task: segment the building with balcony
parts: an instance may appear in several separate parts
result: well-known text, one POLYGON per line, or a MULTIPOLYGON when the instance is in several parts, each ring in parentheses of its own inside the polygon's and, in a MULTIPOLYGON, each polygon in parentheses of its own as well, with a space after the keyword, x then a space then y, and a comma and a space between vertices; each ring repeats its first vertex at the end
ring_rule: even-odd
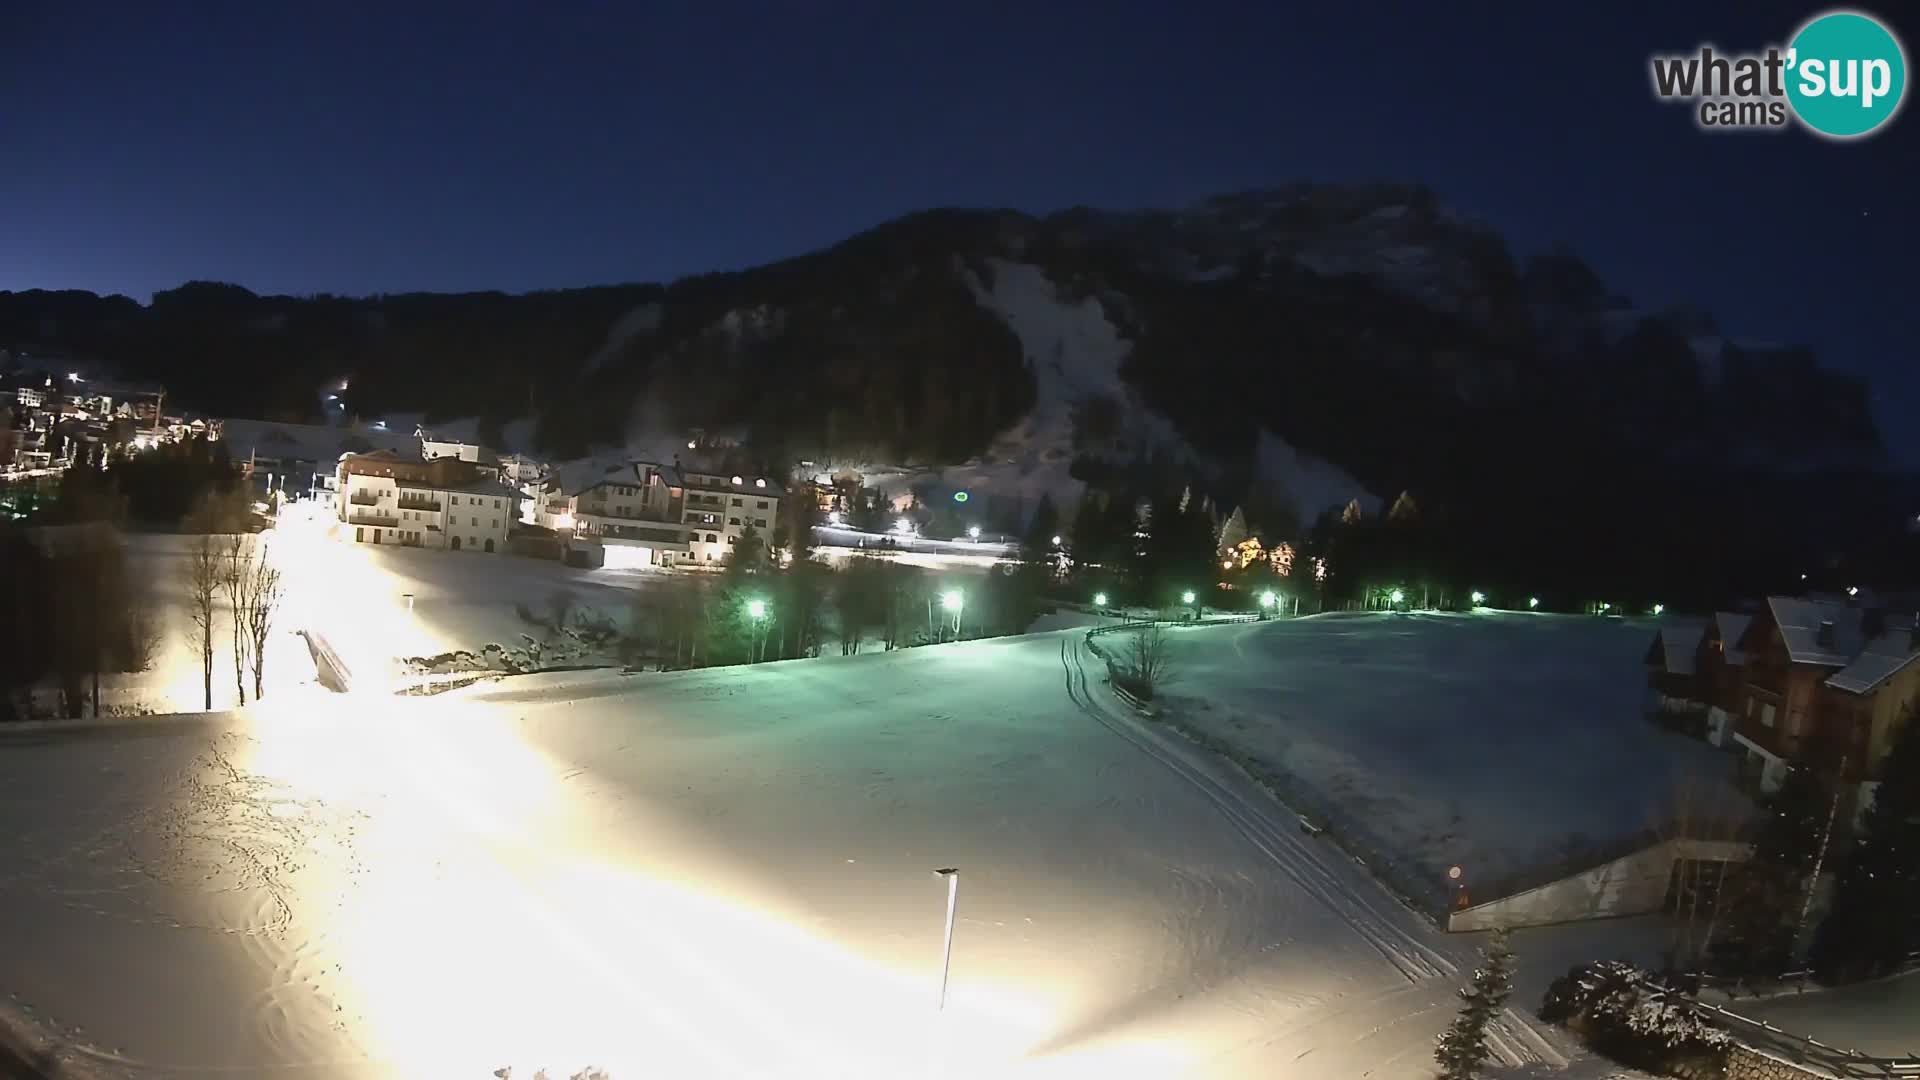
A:
POLYGON ((688 531, 689 560, 701 564, 725 563, 741 535, 750 527, 770 545, 777 527, 785 489, 769 477, 687 471, 683 472, 686 492, 682 521, 688 531))
POLYGON ((476 463, 453 458, 423 460, 393 451, 375 451, 362 454, 347 454, 338 462, 334 497, 339 519, 347 526, 354 542, 494 553, 506 552, 508 535, 518 515, 519 492, 482 472, 476 463))
POLYGON ((1789 765, 1809 765, 1835 777, 1862 798, 1872 790, 1896 731, 1920 700, 1920 638, 1913 615, 1893 615, 1878 607, 1855 606, 1842 602, 1773 596, 1748 622, 1734 642, 1721 641, 1724 653, 1737 652, 1743 662, 1729 696, 1733 742, 1743 751, 1747 778, 1763 791, 1777 790, 1789 765))
POLYGON ((570 462, 555 467, 544 482, 534 523, 554 530, 573 545, 598 544, 598 560, 608 566, 716 566, 724 563, 749 527, 770 540, 778 524, 784 488, 769 477, 687 471, 676 465, 615 458, 570 462))
POLYGON ((624 458, 597 458, 564 463, 551 470, 542 483, 534 523, 555 531, 569 551, 591 550, 590 563, 616 568, 671 566, 688 560, 688 532, 680 523, 686 490, 678 472, 670 466, 624 458))

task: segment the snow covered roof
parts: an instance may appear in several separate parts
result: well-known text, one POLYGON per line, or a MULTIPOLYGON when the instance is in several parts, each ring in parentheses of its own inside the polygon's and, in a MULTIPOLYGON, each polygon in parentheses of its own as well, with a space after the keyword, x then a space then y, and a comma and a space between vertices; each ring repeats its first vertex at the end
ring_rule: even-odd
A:
POLYGON ((1704 627, 1665 626, 1656 632, 1654 650, 1650 651, 1649 659, 1656 655, 1662 657, 1664 671, 1670 674, 1689 675, 1695 673, 1695 657, 1704 633, 1704 627))
POLYGON ((673 487, 683 486, 683 479, 672 466, 620 456, 609 455, 571 460, 554 465, 548 479, 546 490, 569 496, 576 496, 608 483, 645 483, 648 471, 658 473, 666 484, 673 487))
POLYGON ((455 493, 516 499, 524 497, 520 490, 497 480, 482 476, 470 482, 442 487, 436 489, 455 493))
POLYGON ((785 490, 778 480, 769 477, 739 474, 725 475, 687 471, 684 475, 685 487, 705 491, 726 491, 743 495, 753 495, 764 498, 778 498, 784 496, 785 490))
POLYGON ((1911 628, 1904 627, 1889 629, 1872 639, 1854 661, 1827 679, 1826 684, 1840 690, 1857 694, 1869 693, 1880 684, 1919 658, 1920 652, 1914 649, 1911 628))
POLYGON ((1883 609, 1861 607, 1830 601, 1783 597, 1769 597, 1769 609, 1788 650, 1790 661, 1841 669, 1827 678, 1826 684, 1851 693, 1867 693, 1915 660, 1912 617, 1888 617, 1883 609), (1829 639, 1821 641, 1822 627, 1828 628, 1829 639))
POLYGON ((1769 609, 1785 643, 1792 662, 1845 667, 1867 644, 1861 627, 1864 610, 1830 602, 1778 596, 1768 598, 1769 609), (1822 627, 1831 624, 1831 637, 1826 643, 1820 640, 1822 627))
POLYGON ((333 463, 346 453, 365 453, 387 449, 411 460, 421 459, 420 440, 413 433, 360 427, 339 427, 305 424, 288 424, 248 419, 222 419, 220 423, 222 441, 228 442, 230 457, 239 462, 254 457, 333 463))
POLYGON ((1742 637, 1751 621, 1751 615, 1729 612, 1715 612, 1714 623, 1726 663, 1734 665, 1744 665, 1745 654, 1738 647, 1742 637))

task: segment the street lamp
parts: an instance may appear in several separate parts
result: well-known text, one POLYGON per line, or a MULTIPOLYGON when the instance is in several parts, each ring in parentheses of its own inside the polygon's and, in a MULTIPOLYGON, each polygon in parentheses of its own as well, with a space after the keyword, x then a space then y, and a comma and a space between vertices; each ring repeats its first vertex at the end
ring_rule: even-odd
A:
POLYGON ((1197 595, 1191 590, 1187 590, 1182 592, 1181 599, 1183 604, 1194 604, 1197 595))
POLYGON ((934 870, 935 876, 947 880, 947 906, 944 927, 942 969, 936 1010, 943 1010, 947 989, 957 902, 958 868, 948 867, 934 870))
POLYGON ((1389 597, 1390 603, 1397 606, 1402 603, 1405 597, 1403 591, 1399 588, 1395 588, 1390 591, 1389 597))
POLYGON ((1056 534, 1051 537, 1051 544, 1056 547, 1062 544, 1063 540, 1061 535, 1056 534))
POLYGON ((755 633, 755 654, 753 663, 763 659, 766 621, 769 606, 763 598, 750 598, 747 603, 747 614, 754 625, 755 633))
POLYGON ((954 620, 954 632, 957 640, 960 635, 960 622, 964 604, 964 596, 960 590, 948 590, 943 593, 941 599, 943 609, 952 612, 954 620))
POLYGON ((1537 609, 1539 605, 1539 601, 1537 597, 1529 597, 1528 604, 1529 609, 1537 609))
POLYGON ((1266 618, 1266 613, 1274 609, 1277 603, 1277 596, 1272 590, 1262 591, 1259 597, 1259 604, 1262 609, 1262 618, 1266 618))
POLYGON ((1660 603, 1655 603, 1652 607, 1652 613, 1657 616, 1664 614, 1664 605, 1660 603))
POLYGON ((1099 592, 1094 595, 1093 600, 1094 605, 1099 608, 1104 608, 1108 606, 1108 595, 1103 592, 1099 592))
POLYGON ((1486 595, 1480 591, 1476 590, 1471 593, 1471 603, 1476 606, 1484 604, 1486 600, 1486 595))
POLYGON ((977 540, 981 534, 981 530, 978 525, 968 526, 967 533, 971 539, 977 540))

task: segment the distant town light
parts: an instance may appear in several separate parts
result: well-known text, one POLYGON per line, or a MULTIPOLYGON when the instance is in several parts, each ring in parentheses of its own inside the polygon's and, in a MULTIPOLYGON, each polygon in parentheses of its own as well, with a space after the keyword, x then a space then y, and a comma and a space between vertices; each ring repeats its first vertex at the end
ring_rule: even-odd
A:
POLYGON ((1402 603, 1405 597, 1402 589, 1394 588, 1389 595, 1390 602, 1394 604, 1398 604, 1402 603))
POLYGON ((1849 586, 1847 590, 1848 597, 1856 597, 1860 591, 1858 586, 1849 586))
POLYGON ((1600 602, 1597 609, 1602 612, 1608 611, 1611 605, 1607 602, 1600 602))
POLYGON ((1800 580, 1804 581, 1808 579, 1808 574, 1803 572, 1799 576, 1800 580))
POLYGON ((1652 613, 1657 616, 1664 614, 1664 605, 1660 603, 1655 603, 1652 607, 1652 613))
POLYGON ((1108 595, 1102 591, 1094 595, 1093 602, 1095 606, 1105 608, 1108 604, 1108 595))
POLYGON ((1262 608, 1273 608, 1277 602, 1277 598, 1274 592, 1270 591, 1263 591, 1259 597, 1259 603, 1262 608))
POLYGON ((67 376, 70 383, 79 383, 83 381, 78 372, 69 372, 67 376))
POLYGON ((1055 546, 1061 545, 1063 541, 1061 535, 1056 534, 1051 537, 1051 544, 1055 546))
POLYGON ((1537 597, 1529 597, 1528 604, 1529 609, 1537 609, 1539 605, 1539 601, 1537 597))
POLYGON ((977 540, 981 534, 981 528, 977 525, 968 526, 967 533, 970 538, 977 540))
POLYGON ((1471 602, 1475 605, 1480 605, 1485 603, 1486 599, 1486 595, 1482 592, 1476 590, 1471 593, 1471 602))
POLYGON ((755 620, 763 619, 767 613, 767 604, 764 599, 755 598, 748 600, 747 609, 748 616, 755 620))
POLYGON ((944 609, 956 613, 962 611, 964 600, 963 593, 958 590, 948 590, 942 594, 942 605, 944 609))
POLYGON ((1191 604, 1195 602, 1196 596, 1192 590, 1187 590, 1182 593, 1181 598, 1182 604, 1191 604))
POLYGON ((696 449, 698 444, 693 440, 689 440, 686 445, 688 450, 696 449))
POLYGON ((1231 569, 1234 565, 1232 560, 1230 559, 1223 559, 1222 564, 1222 569, 1231 569))

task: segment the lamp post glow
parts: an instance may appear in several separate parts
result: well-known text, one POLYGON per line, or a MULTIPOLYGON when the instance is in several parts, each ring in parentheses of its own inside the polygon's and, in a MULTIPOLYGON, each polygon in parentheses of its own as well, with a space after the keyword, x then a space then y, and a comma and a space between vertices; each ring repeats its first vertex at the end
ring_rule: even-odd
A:
POLYGON ((1539 601, 1537 597, 1529 597, 1528 604, 1529 609, 1537 609, 1539 606, 1539 601))
POLYGON ((1664 614, 1664 604, 1656 603, 1652 607, 1652 613, 1657 616, 1664 614))
POLYGON ((758 663, 764 656, 765 626, 768 609, 767 601, 760 598, 752 598, 747 601, 747 614, 754 624, 755 634, 755 646, 753 662, 758 663))
POLYGON ((946 880, 948 888, 947 906, 944 926, 942 967, 937 1005, 937 1010, 943 1010, 947 990, 957 903, 958 868, 949 867, 935 870, 935 875, 946 880))
POLYGON ((1101 592, 1095 594, 1093 598, 1094 605, 1099 608, 1104 608, 1108 606, 1108 599, 1107 594, 1101 592))
POLYGON ((1056 547, 1061 545, 1063 541, 1063 537, 1057 534, 1051 537, 1051 544, 1056 547))
POLYGON ((1261 609, 1261 619, 1266 618, 1268 613, 1274 610, 1277 604, 1277 596, 1272 590, 1265 590, 1259 596, 1259 605, 1261 609))
POLYGON ((1396 606, 1402 603, 1405 597, 1403 590, 1395 588, 1390 591, 1389 597, 1390 603, 1396 606))
POLYGON ((1194 603, 1196 596, 1192 590, 1183 591, 1181 598, 1183 604, 1190 604, 1194 603))
POLYGON ((1485 604, 1486 599, 1486 595, 1480 591, 1476 590, 1471 593, 1471 603, 1477 606, 1485 604))
POLYGON ((954 632, 956 640, 960 637, 961 617, 964 605, 964 594, 959 590, 948 590, 942 594, 941 600, 943 609, 952 612, 954 621, 954 632))
POLYGON ((978 525, 968 526, 967 533, 970 539, 978 540, 981 534, 981 530, 978 525))

